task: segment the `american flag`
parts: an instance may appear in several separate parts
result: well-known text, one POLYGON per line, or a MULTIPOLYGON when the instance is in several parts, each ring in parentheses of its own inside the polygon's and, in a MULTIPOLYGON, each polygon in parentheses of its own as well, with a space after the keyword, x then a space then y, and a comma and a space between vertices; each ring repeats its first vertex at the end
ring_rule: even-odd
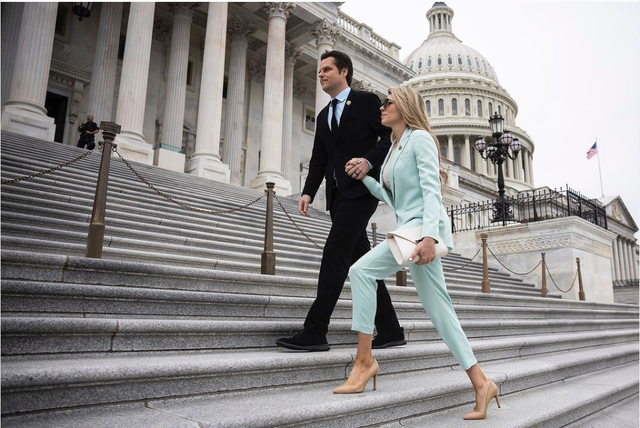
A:
POLYGON ((598 142, 594 143, 588 151, 587 154, 587 159, 590 159, 598 153, 597 148, 597 143, 598 142))

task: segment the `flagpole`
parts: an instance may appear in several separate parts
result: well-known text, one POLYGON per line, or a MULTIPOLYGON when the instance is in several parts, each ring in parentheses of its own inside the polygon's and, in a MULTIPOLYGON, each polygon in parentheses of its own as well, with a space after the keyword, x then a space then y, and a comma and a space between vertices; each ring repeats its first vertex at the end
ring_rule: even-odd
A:
MULTIPOLYGON (((599 147, 597 153, 598 159, 599 173, 600 177, 601 193, 601 197, 604 198, 604 194, 603 187, 601 170, 600 161, 600 149, 599 147)), ((597 146, 597 137, 596 139, 596 148, 597 146)))

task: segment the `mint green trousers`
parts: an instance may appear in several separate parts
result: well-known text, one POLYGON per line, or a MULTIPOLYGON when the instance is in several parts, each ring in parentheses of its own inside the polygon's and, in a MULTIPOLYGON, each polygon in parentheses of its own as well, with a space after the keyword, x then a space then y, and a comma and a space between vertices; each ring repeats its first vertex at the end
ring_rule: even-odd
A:
MULTIPOLYGON (((409 265, 410 273, 424 308, 439 334, 463 369, 466 370, 477 363, 470 345, 453 308, 451 299, 447 292, 441 259, 436 257, 433 262, 420 266, 413 263, 409 265)), ((383 241, 353 264, 349 271, 353 303, 352 330, 366 334, 372 334, 374 327, 374 319, 376 311, 376 293, 377 285, 376 280, 386 278, 400 269, 387 244, 383 241)))

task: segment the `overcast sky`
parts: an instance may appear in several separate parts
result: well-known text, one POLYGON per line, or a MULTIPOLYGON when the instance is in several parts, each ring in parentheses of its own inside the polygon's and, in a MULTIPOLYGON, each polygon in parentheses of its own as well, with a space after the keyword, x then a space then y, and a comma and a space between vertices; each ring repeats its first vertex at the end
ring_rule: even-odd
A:
MULTIPOLYGON (((518 104, 517 125, 530 135, 535 145, 533 166, 535 186, 563 187, 567 185, 591 198, 601 196, 597 156, 588 161, 585 154, 597 138, 605 196, 620 195, 636 223, 640 228, 640 3, 543 2, 447 0, 446 4, 454 10, 452 29, 457 38, 483 55, 492 65, 501 84, 518 104)), ((402 61, 427 38, 429 31, 426 13, 435 1, 368 1, 354 0, 342 4, 341 9, 357 21, 368 24, 377 34, 401 46, 400 57, 402 61)))

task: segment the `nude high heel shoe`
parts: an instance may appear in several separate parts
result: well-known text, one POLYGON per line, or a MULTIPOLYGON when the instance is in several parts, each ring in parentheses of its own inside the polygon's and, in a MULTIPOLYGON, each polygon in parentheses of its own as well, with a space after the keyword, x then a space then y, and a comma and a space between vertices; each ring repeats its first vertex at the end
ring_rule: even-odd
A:
POLYGON ((464 416, 464 420, 478 420, 485 419, 486 417, 489 404, 494 397, 495 397, 498 408, 501 408, 498 396, 498 389, 496 385, 493 381, 490 381, 490 385, 485 399, 485 407, 483 411, 475 410, 469 413, 464 416))
POLYGON ((360 384, 350 385, 346 382, 334 389, 333 394, 345 394, 362 393, 364 390, 369 380, 373 377, 373 389, 376 390, 377 388, 377 377, 379 370, 379 366, 375 357, 368 370, 367 376, 365 378, 360 384))

